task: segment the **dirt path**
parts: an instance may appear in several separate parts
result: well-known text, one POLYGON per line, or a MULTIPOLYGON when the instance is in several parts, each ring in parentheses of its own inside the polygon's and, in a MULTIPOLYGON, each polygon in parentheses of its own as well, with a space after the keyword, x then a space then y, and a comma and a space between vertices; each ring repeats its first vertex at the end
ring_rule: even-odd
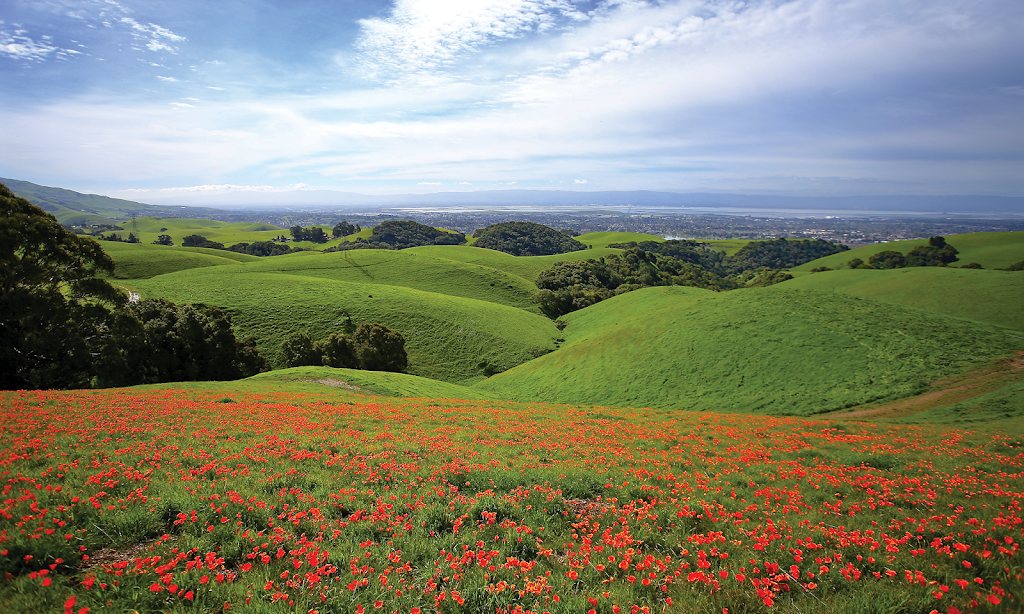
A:
POLYGON ((1024 350, 1010 358, 997 361, 991 366, 951 378, 932 383, 932 390, 917 396, 903 399, 876 406, 841 410, 819 415, 823 417, 850 419, 877 418, 900 418, 931 409, 955 404, 982 395, 996 388, 996 384, 1004 384, 1024 379, 1024 350))

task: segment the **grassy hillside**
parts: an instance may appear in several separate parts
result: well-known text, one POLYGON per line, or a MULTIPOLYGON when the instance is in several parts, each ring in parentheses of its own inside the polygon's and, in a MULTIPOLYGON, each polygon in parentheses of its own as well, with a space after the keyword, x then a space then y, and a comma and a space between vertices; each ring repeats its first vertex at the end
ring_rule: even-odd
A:
POLYGON ((658 235, 640 233, 622 232, 593 232, 581 235, 575 238, 579 241, 592 248, 603 248, 613 243, 620 243, 633 241, 638 242, 649 241, 662 242, 666 240, 658 235))
POLYGON ((260 272, 271 272, 341 281, 398 286, 497 303, 539 313, 539 307, 532 301, 537 289, 532 281, 488 267, 430 256, 410 250, 371 250, 365 249, 330 253, 299 253, 267 258, 247 266, 245 271, 260 272))
POLYGON ((200 303, 221 307, 233 314, 235 329, 240 336, 256 335, 263 353, 275 361, 284 338, 293 331, 307 330, 316 337, 342 330, 346 310, 355 323, 380 322, 401 332, 406 338, 412 374, 448 381, 472 380, 481 377, 487 364, 498 370, 507 369, 552 349, 558 332, 553 323, 547 318, 505 305, 394 286, 350 282, 291 274, 246 271, 247 267, 213 267, 200 270, 183 271, 131 282, 131 286, 145 298, 158 297, 178 302, 200 303))
POLYGON ((470 387, 429 379, 408 374, 323 367, 295 367, 263 373, 245 380, 252 383, 283 382, 304 382, 325 386, 350 390, 367 394, 394 397, 429 399, 450 399, 495 400, 501 396, 470 387))
POLYGON ((567 316, 566 342, 560 350, 479 383, 480 389, 504 393, 516 399, 685 410, 754 412, 781 415, 808 415, 864 403, 906 396, 924 390, 927 383, 982 361, 1024 348, 1024 340, 1013 339, 995 327, 839 293, 794 289, 778 286, 721 293, 676 287, 650 288, 622 295, 567 316))
POLYGON ((257 261, 261 258, 244 254, 204 248, 189 248, 101 241, 100 244, 104 250, 114 261, 116 266, 114 276, 118 279, 143 279, 183 270, 213 266, 234 265, 244 262, 257 261))
POLYGON ((1019 331, 1024 330, 1024 273, 989 270, 978 270, 938 267, 915 267, 895 270, 853 270, 847 269, 810 274, 785 282, 788 288, 832 291, 904 305, 943 314, 1007 327, 1019 331))
MULTIPOLYGON (((1024 260, 1024 231, 1011 232, 973 233, 945 236, 946 242, 958 250, 958 260, 951 265, 957 267, 974 262, 981 264, 985 269, 1002 268, 1024 260)), ((900 241, 871 245, 821 258, 794 268, 793 271, 809 271, 814 268, 825 266, 835 269, 845 267, 847 262, 855 257, 867 262, 869 257, 882 251, 891 250, 907 254, 915 247, 928 244, 927 238, 918 240, 900 241)))
POLYGON ((621 249, 597 248, 562 254, 545 256, 518 257, 498 251, 467 246, 423 246, 403 251, 469 263, 491 268, 520 277, 533 284, 540 272, 562 261, 575 261, 602 257, 610 253, 620 253, 621 249))

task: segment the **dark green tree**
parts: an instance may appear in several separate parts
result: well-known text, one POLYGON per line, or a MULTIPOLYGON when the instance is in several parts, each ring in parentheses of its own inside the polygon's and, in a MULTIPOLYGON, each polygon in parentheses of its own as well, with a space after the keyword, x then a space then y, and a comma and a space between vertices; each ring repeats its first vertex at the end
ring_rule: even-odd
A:
POLYGON ((476 239, 474 246, 508 253, 517 256, 550 255, 586 250, 586 246, 573 238, 544 225, 530 222, 503 222, 476 230, 473 235, 476 239))
POLYGON ((318 353, 314 347, 314 343, 310 335, 305 331, 291 333, 286 339, 282 345, 281 350, 281 361, 286 367, 309 366, 318 366, 322 364, 322 354, 318 353))
POLYGON ((172 246, 173 244, 173 240, 171 236, 166 234, 159 235, 157 240, 153 241, 153 244, 157 244, 161 245, 172 246))
POLYGON ((63 388, 87 386, 97 371, 98 344, 102 341, 110 322, 110 307, 122 303, 125 297, 106 281, 95 277, 100 273, 113 273, 114 263, 96 242, 65 230, 53 216, 12 193, 0 183, 0 388, 63 388))
POLYGON ((906 267, 908 259, 900 252, 893 250, 885 250, 869 256, 868 262, 874 269, 893 269, 906 267))
POLYGON ((851 269, 856 269, 860 267, 866 263, 860 258, 854 258, 847 262, 847 266, 851 269))
POLYGON ((344 220, 337 223, 332 229, 332 234, 335 238, 347 236, 357 233, 362 229, 357 225, 353 225, 344 220))
POLYGON ((367 370, 399 372, 404 372, 408 365, 408 360, 405 348, 405 340, 401 333, 379 323, 363 323, 356 329, 353 338, 359 358, 360 368, 367 370))
POLYGON ((204 236, 197 234, 194 234, 183 237, 182 244, 185 247, 198 247, 207 242, 209 240, 204 236))
POLYGON ((314 352, 320 355, 324 366, 339 368, 359 368, 359 359, 356 351, 356 347, 352 337, 342 333, 333 333, 325 339, 317 341, 313 347, 314 352))

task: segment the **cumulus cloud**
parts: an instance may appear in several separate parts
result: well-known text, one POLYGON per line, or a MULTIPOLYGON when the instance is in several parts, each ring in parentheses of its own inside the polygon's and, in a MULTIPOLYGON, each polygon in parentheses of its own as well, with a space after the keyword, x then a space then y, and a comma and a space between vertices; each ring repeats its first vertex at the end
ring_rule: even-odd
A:
POLYGON ((561 21, 583 20, 588 17, 575 8, 570 0, 398 0, 387 18, 361 20, 362 32, 357 45, 362 52, 362 64, 369 75, 387 78, 422 74, 448 66, 460 55, 477 50, 498 40, 518 37, 530 32, 542 32, 553 28, 561 21))

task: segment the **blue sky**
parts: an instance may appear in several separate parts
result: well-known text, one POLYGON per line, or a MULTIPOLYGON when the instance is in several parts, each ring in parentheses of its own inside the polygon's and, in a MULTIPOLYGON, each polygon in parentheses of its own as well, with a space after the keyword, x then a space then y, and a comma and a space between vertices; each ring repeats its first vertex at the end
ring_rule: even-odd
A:
POLYGON ((1024 3, 1019 0, 767 0, 763 1, 573 0, 220 1, 4 0, 0 13, 0 176, 136 199, 245 190, 333 189, 374 194, 509 188, 708 191, 805 195, 902 194, 1024 194, 1024 3))

